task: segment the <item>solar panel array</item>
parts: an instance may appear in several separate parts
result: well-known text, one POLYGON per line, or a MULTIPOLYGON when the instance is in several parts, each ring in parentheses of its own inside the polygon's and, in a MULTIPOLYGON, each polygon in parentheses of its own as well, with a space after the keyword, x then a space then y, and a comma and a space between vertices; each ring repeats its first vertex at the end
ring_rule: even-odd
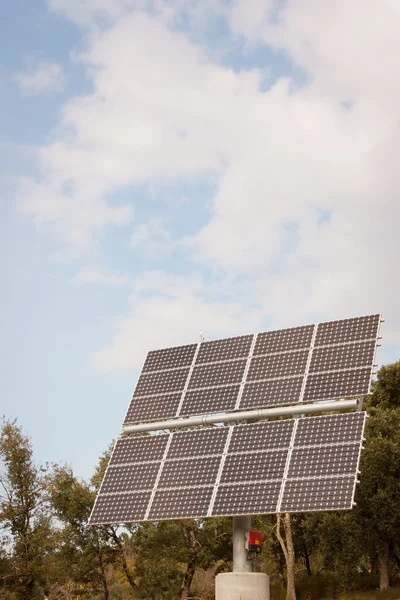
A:
POLYGON ((128 424, 211 413, 285 405, 358 396, 369 393, 380 319, 380 314, 367 316, 205 342, 149 352, 132 398, 124 423, 128 424))
POLYGON ((121 439, 117 441, 90 519, 91 525, 198 517, 346 509, 352 508, 365 422, 365 412, 274 421, 121 439))

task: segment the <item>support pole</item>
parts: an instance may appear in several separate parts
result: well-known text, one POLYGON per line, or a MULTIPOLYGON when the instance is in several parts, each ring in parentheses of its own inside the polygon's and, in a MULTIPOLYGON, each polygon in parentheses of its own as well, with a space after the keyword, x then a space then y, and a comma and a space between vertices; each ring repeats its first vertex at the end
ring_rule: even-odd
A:
POLYGON ((126 435, 137 433, 151 431, 171 429, 201 425, 208 425, 218 423, 234 422, 246 420, 252 420, 294 415, 301 414, 353 409, 357 407, 357 399, 351 399, 349 400, 343 400, 305 404, 301 403, 293 406, 289 406, 225 413, 205 415, 196 417, 180 418, 156 422, 127 425, 123 426, 123 431, 126 435))
POLYGON ((233 573, 240 573, 251 572, 251 562, 247 560, 247 552, 245 548, 245 533, 251 529, 251 516, 243 515, 245 516, 233 516, 233 573))
POLYGON ((245 533, 251 529, 251 516, 233 516, 233 573, 221 573, 216 576, 216 600, 269 600, 269 579, 267 575, 263 573, 252 573, 251 562, 247 560, 247 552, 245 548, 245 533))

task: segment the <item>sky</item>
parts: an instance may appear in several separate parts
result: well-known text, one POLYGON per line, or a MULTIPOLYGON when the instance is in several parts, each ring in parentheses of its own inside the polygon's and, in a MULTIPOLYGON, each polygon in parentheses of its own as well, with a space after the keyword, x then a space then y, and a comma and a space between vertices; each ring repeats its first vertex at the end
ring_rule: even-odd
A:
POLYGON ((90 478, 101 452, 117 437, 147 350, 199 341, 201 328, 208 339, 380 312, 385 319, 379 364, 400 359, 400 226, 400 5, 398 0, 143 0, 16 0, 4 3, 0 23, 0 241, 1 278, 0 412, 17 421, 32 438, 37 461, 69 463, 79 477, 90 478))

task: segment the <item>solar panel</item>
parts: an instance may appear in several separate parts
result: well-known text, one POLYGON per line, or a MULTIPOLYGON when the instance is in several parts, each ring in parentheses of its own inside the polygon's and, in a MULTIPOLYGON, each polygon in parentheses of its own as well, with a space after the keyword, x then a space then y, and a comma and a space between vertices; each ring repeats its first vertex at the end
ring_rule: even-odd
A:
POLYGON ((152 489, 155 484, 160 465, 157 461, 153 463, 141 463, 125 465, 118 467, 110 467, 106 472, 102 486, 102 492, 125 492, 134 489, 152 489))
POLYGON ((352 508, 352 503, 354 491, 354 477, 332 477, 334 478, 293 480, 288 481, 285 489, 281 506, 281 512, 300 512, 334 510, 347 509, 352 508))
POLYGON ((198 388, 210 388, 221 385, 226 384, 240 383, 242 380, 246 365, 246 360, 235 360, 217 363, 195 366, 188 387, 189 389, 198 388))
POLYGON ((229 429, 220 427, 221 428, 204 429, 177 433, 172 435, 172 437, 168 452, 168 458, 186 458, 194 456, 201 456, 217 454, 222 454, 224 449, 229 429))
POLYGON ((369 393, 380 319, 380 314, 361 317, 211 341, 154 351, 148 354, 131 401, 124 423, 130 424, 184 416, 295 404, 301 402, 313 402, 359 396, 369 393))
POLYGON ((215 516, 224 516, 274 513, 278 499, 281 486, 281 482, 275 481, 266 481, 259 484, 246 484, 230 486, 220 486, 217 493, 212 515, 215 516))
POLYGON ((218 362, 224 360, 229 360, 237 358, 247 358, 252 343, 253 335, 245 335, 247 336, 236 337, 219 340, 215 340, 202 343, 200 349, 196 362, 198 364, 213 362, 218 362))
POLYGON ((310 325, 308 326, 298 327, 262 333, 258 335, 254 351, 254 355, 265 354, 271 354, 300 349, 308 349, 311 345, 314 329, 314 325, 310 325))
POLYGON ((211 499, 213 491, 213 487, 205 487, 201 488, 185 488, 169 490, 158 490, 155 495, 149 514, 149 520, 160 520, 180 518, 198 518, 206 515, 211 499))
POLYGON ((151 436, 144 436, 132 438, 125 438, 117 440, 112 453, 110 461, 110 465, 123 464, 131 464, 132 462, 144 462, 162 460, 166 448, 167 442, 167 436, 153 435, 151 436), (141 459, 138 461, 138 457, 141 459))
POLYGON ((368 339, 372 339, 376 337, 380 319, 380 315, 371 315, 342 320, 326 322, 319 325, 315 340, 316 346, 337 344, 368 339))
POLYGON ((303 374, 306 368, 309 352, 307 350, 281 354, 277 354, 262 356, 253 356, 251 360, 247 377, 247 381, 279 378, 303 374))
POLYGON ((369 390, 371 375, 371 367, 366 368, 315 374, 310 374, 307 379, 303 400, 306 401, 313 401, 368 394, 369 390))
POLYGON ((307 476, 318 477, 324 475, 350 474, 356 470, 359 452, 359 448, 357 444, 349 444, 347 445, 325 446, 294 448, 292 454, 288 474, 288 478, 299 478, 307 476))
POLYGON ((309 371, 311 373, 329 370, 350 369, 372 364, 374 359, 375 349, 375 340, 372 341, 344 344, 333 346, 315 348, 313 353, 309 371))
POLYGON ((325 444, 346 443, 356 440, 361 439, 364 426, 364 413, 345 413, 347 414, 335 415, 334 419, 330 416, 321 416, 310 419, 299 419, 296 432, 296 446, 308 446, 325 444))
POLYGON ((254 424, 244 425, 234 427, 231 438, 229 448, 231 452, 236 453, 257 450, 272 450, 289 447, 294 425, 294 419, 280 421, 264 422, 254 424))
POLYGON ((304 376, 291 378, 270 380, 265 381, 249 382, 244 385, 244 390, 240 402, 240 408, 244 409, 292 404, 296 404, 299 400, 303 384, 304 376))
POLYGON ((241 454, 232 454, 227 456, 225 461, 223 470, 220 481, 221 483, 231 483, 250 481, 276 479, 282 479, 286 463, 288 451, 285 450, 267 452, 252 452, 241 454))
POLYGON ((240 385, 232 385, 222 387, 201 389, 197 390, 188 390, 185 395, 181 409, 179 414, 184 416, 203 414, 234 410, 240 389, 240 385))
POLYGON ((365 413, 358 413, 290 419, 172 433, 119 440, 115 447, 90 520, 90 524, 117 523, 182 518, 196 518, 212 516, 341 509, 350 509, 352 505, 365 421, 365 413))
POLYGON ((146 492, 141 492, 121 494, 116 494, 108 495, 101 493, 97 496, 95 504, 90 517, 89 523, 93 525, 118 523, 125 523, 134 520, 140 521, 145 518, 146 512, 151 496, 151 491, 146 492))
POLYGON ((143 372, 164 370, 166 369, 184 367, 190 367, 194 357, 197 348, 197 344, 192 344, 190 345, 182 346, 153 351, 150 351, 147 356, 145 363, 143 367, 143 372))
POLYGON ((221 460, 221 456, 208 456, 206 457, 199 457, 183 460, 166 461, 158 484, 159 488, 168 488, 209 485, 214 485, 221 460))
POLYGON ((182 393, 173 393, 154 396, 148 396, 141 398, 139 403, 136 401, 136 397, 134 396, 125 418, 125 422, 139 422, 167 418, 176 414, 180 404, 182 393))
POLYGON ((165 371, 158 371, 147 373, 142 373, 139 378, 139 380, 134 393, 134 396, 145 396, 177 391, 183 390, 189 373, 189 369, 182 368, 165 371))

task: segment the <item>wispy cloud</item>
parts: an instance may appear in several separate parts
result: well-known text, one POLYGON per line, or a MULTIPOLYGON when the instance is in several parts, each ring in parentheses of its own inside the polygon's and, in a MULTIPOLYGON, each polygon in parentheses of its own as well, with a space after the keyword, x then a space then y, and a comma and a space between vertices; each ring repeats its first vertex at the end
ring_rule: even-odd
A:
POLYGON ((244 318, 243 313, 244 305, 236 298, 227 301, 222 292, 223 284, 216 289, 200 275, 193 274, 185 276, 172 275, 161 271, 151 271, 135 279, 131 300, 132 314, 118 320, 117 330, 109 345, 94 354, 92 363, 95 368, 102 371, 110 371, 122 368, 140 367, 147 351, 153 348, 167 347, 176 344, 198 342, 201 328, 207 337, 229 335, 233 332, 245 332, 254 328, 259 316, 257 310, 248 310, 244 318))
POLYGON ((82 269, 72 278, 71 282, 76 285, 82 286, 89 285, 115 287, 124 287, 130 285, 131 279, 129 276, 110 271, 111 270, 105 271, 97 267, 87 267, 82 269))
MULTIPOLYGON (((30 181, 19 201, 19 208, 63 242, 86 249, 106 227, 131 224, 132 202, 116 203, 111 200, 117 190, 155 184, 162 191, 162 185, 211 178, 216 191, 205 207, 209 220, 183 245, 177 272, 190 271, 194 264, 209 274, 220 273, 237 282, 229 288, 220 288, 220 301, 210 298, 197 288, 172 301, 156 290, 135 298, 135 305, 107 351, 115 348, 108 365, 126 365, 126 353, 118 351, 118 344, 142 353, 141 337, 133 334, 154 321, 180 324, 179 315, 187 315, 186 326, 197 313, 214 324, 215 318, 233 331, 254 305, 275 324, 294 315, 301 321, 311 314, 329 318, 381 309, 398 325, 397 299, 400 292, 398 261, 400 246, 398 235, 400 176, 396 161, 400 153, 398 114, 400 88, 394 74, 400 69, 399 7, 390 0, 378 2, 353 0, 349 11, 348 0, 329 1, 293 0, 286 1, 244 0, 223 3, 232 44, 240 38, 246 47, 264 47, 287 56, 309 75, 301 85, 294 85, 285 71, 266 91, 259 68, 233 69, 224 65, 206 48, 207 40, 195 44, 193 37, 169 25, 165 11, 135 12, 152 3, 136 1, 51 0, 51 6, 90 29, 90 15, 108 15, 107 27, 90 32, 81 61, 91 79, 93 92, 70 99, 64 106, 62 121, 53 142, 39 151, 43 179, 30 181), (224 320, 224 305, 228 312, 241 286, 247 289, 241 315, 224 320), (331 215, 321 227, 320 214, 331 215), (294 224, 295 240, 286 225, 294 224)), ((152 218, 148 207, 142 223, 135 230, 130 244, 138 254, 147 244, 170 245, 162 220, 152 218)), ((168 5, 161 0, 153 5, 168 5)))
POLYGON ((61 65, 55 62, 29 58, 25 69, 18 73, 14 74, 13 79, 18 85, 22 93, 28 95, 36 95, 48 92, 62 91, 65 79, 63 69, 61 65))
POLYGON ((165 225, 163 219, 157 217, 149 219, 147 223, 142 223, 136 226, 131 236, 130 245, 135 249, 139 249, 147 251, 150 255, 157 255, 161 252, 164 256, 172 250, 174 243, 170 232, 165 225))

